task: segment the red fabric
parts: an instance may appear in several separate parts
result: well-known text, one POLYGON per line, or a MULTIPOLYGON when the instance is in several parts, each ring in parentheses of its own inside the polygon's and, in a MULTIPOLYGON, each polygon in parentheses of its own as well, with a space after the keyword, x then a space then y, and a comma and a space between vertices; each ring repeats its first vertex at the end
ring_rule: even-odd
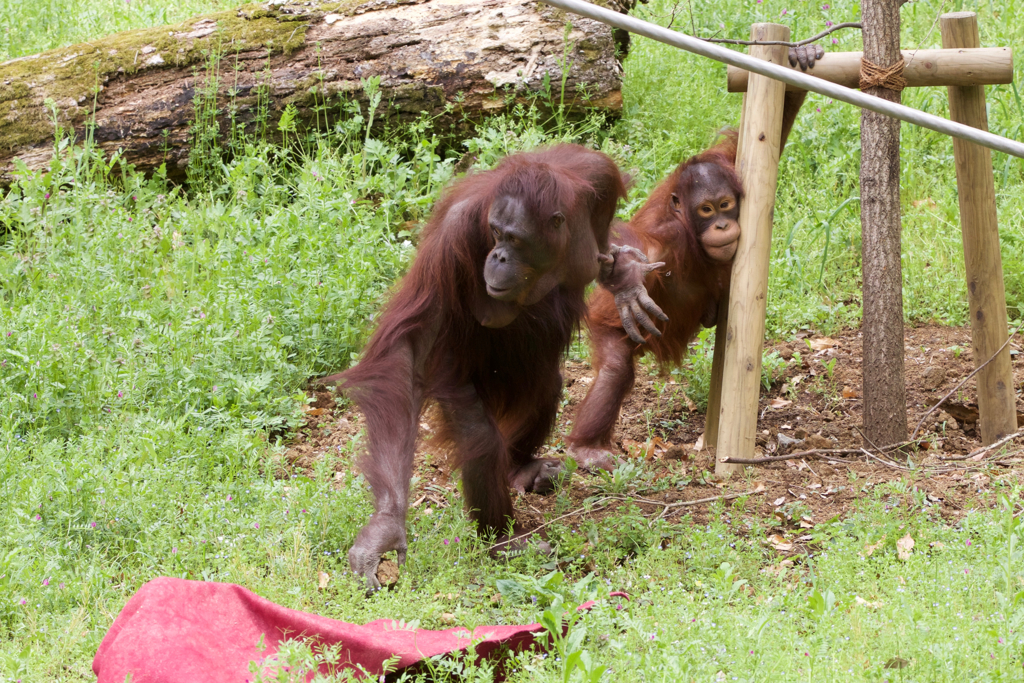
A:
POLYGON ((100 683, 123 683, 129 673, 132 683, 245 683, 253 678, 248 669, 250 661, 259 661, 276 653, 280 641, 288 639, 311 638, 327 646, 343 642, 341 661, 360 665, 375 676, 382 673, 382 664, 394 655, 401 655, 396 667, 402 669, 435 655, 467 650, 473 639, 480 640, 475 653, 485 658, 501 644, 518 651, 534 642, 533 634, 543 631, 541 624, 477 627, 473 633, 464 627, 440 631, 399 629, 393 620, 382 619, 361 626, 281 607, 237 585, 162 577, 144 584, 125 606, 102 641, 92 665, 100 683), (262 636, 266 648, 261 652, 256 646, 262 636))

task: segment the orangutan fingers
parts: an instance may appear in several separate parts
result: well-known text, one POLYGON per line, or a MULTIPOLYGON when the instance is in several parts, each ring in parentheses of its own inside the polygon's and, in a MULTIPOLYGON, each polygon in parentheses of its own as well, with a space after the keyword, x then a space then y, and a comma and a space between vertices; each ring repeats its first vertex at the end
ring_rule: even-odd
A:
POLYGON ((632 341, 638 344, 643 344, 647 342, 640 333, 632 316, 630 310, 630 306, 624 304, 619 307, 620 317, 624 330, 632 341))
POLYGON ((661 337, 661 332, 658 330, 656 325, 647 314, 638 302, 635 300, 630 303, 630 308, 635 319, 647 330, 656 337, 661 337))
POLYGON ((645 290, 641 290, 637 298, 640 304, 646 311, 660 320, 666 322, 670 319, 657 304, 648 294, 645 290))
POLYGON ((653 263, 640 266, 643 270, 645 276, 651 272, 655 271, 664 266, 665 266, 665 262, 657 262, 653 263))
POLYGON ((641 250, 631 246, 627 245, 623 245, 618 247, 619 252, 629 253, 634 256, 640 260, 644 263, 647 263, 649 260, 646 254, 641 250))

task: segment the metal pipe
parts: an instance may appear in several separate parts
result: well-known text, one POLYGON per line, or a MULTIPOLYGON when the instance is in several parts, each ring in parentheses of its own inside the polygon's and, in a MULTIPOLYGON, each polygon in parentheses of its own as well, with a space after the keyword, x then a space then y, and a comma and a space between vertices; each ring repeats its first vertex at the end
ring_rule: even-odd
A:
POLYGON ((1024 144, 1016 141, 876 97, 762 60, 616 12, 579 0, 542 0, 547 4, 712 59, 772 78, 808 91, 812 91, 855 106, 908 122, 1020 158, 1024 158, 1024 144))

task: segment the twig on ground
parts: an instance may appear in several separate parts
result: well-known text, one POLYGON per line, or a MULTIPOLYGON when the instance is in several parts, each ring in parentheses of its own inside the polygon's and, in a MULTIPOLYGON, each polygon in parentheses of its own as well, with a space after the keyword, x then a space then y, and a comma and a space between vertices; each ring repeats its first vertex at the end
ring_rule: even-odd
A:
POLYGON ((822 479, 805 460, 803 463, 807 468, 816 478, 821 479, 822 479))
MULTIPOLYGON (((845 449, 837 448, 835 449, 814 449, 797 452, 781 456, 770 456, 759 458, 745 459, 728 457, 721 461, 730 464, 756 465, 808 457, 829 458, 834 455, 857 455, 863 453, 861 448, 849 448, 845 449)), ((879 451, 883 453, 917 443, 914 439, 882 447, 879 451)))
POLYGON ((890 468, 906 471, 911 471, 910 468, 904 467, 892 462, 883 459, 876 456, 866 449, 861 448, 861 452, 870 458, 877 461, 883 465, 890 468))
POLYGON ((810 38, 795 42, 777 41, 757 41, 733 39, 699 38, 707 42, 730 44, 749 46, 754 45, 781 45, 791 47, 797 47, 812 43, 838 30, 848 28, 854 28, 861 29, 863 25, 859 22, 845 22, 835 25, 820 33, 810 38))
MULTIPOLYGON (((897 463, 891 458, 870 439, 862 430, 855 426, 853 428, 861 435, 861 436, 880 456, 884 456, 884 459, 897 466, 897 463)), ((901 468, 905 470, 910 468, 901 468)))
POLYGON ((781 456, 771 456, 747 459, 727 457, 721 461, 730 464, 755 465, 760 464, 764 464, 808 457, 826 457, 832 455, 846 455, 859 454, 861 449, 811 449, 813 450, 803 451, 781 456))
MULTIPOLYGON (((669 503, 645 498, 617 496, 608 496, 593 502, 588 506, 581 507, 543 523, 531 530, 528 535, 532 535, 541 529, 556 522, 576 515, 606 509, 608 503, 615 500, 627 502, 637 502, 654 505, 660 505, 664 508, 658 516, 651 520, 651 524, 665 516, 671 508, 693 506, 719 500, 729 500, 744 496, 755 495, 764 491, 747 491, 747 492, 728 494, 687 501, 678 501, 669 503)), ((496 543, 488 548, 489 553, 508 542, 496 543)))
POLYGON ((1023 321, 1013 333, 1009 334, 1007 338, 997 351, 989 358, 968 375, 944 396, 923 415, 914 430, 911 436, 911 442, 915 439, 926 419, 967 382, 1002 353, 1009 344, 1024 325, 1023 321))
POLYGON ((727 494, 689 501, 679 501, 671 503, 661 503, 665 506, 661 513, 650 522, 648 526, 653 526, 654 522, 664 517, 670 509, 680 507, 685 507, 712 502, 719 500, 731 500, 740 497, 759 494, 764 492, 762 487, 761 491, 754 490, 740 493, 727 494))
POLYGON ((938 459, 945 462, 960 461, 971 459, 983 454, 988 453, 997 449, 1009 442, 1019 437, 1024 436, 1024 429, 1021 429, 989 445, 974 450, 966 455, 960 456, 954 456, 946 457, 938 456, 938 459))
MULTIPOLYGON (((603 509, 608 506, 605 503, 616 498, 608 497, 597 501, 588 507, 582 507, 543 523, 531 530, 527 535, 532 535, 541 529, 560 520, 579 514, 587 512, 591 512, 603 509)), ((488 548, 488 552, 492 551, 509 542, 507 541, 500 543, 496 543, 488 548)))

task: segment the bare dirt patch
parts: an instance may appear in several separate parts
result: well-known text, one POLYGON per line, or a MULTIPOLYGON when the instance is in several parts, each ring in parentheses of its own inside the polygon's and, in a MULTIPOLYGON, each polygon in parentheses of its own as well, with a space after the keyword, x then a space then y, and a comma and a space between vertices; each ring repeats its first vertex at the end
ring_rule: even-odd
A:
MULTIPOLYGON (((991 486, 994 480, 1024 481, 1018 448, 1012 441, 996 456, 986 455, 983 461, 943 459, 965 455, 982 446, 976 428, 975 381, 968 381, 951 399, 952 404, 934 412, 921 431, 920 444, 907 455, 895 454, 891 461, 860 455, 798 458, 747 468, 744 476, 721 482, 714 477, 714 452, 696 449, 706 420, 669 374, 648 375, 640 369, 636 386, 624 405, 616 430, 616 444, 626 461, 644 459, 649 476, 640 492, 611 499, 601 477, 578 471, 564 492, 577 509, 595 495, 607 499, 598 510, 570 515, 563 522, 572 526, 585 516, 599 519, 631 501, 651 516, 673 520, 690 513, 696 522, 706 521, 710 504, 684 506, 679 503, 755 491, 741 502, 743 514, 783 519, 796 548, 803 529, 847 513, 877 484, 902 480, 905 502, 930 507, 950 520, 970 507, 994 504, 991 486)), ((849 330, 829 338, 809 333, 770 346, 789 363, 768 391, 762 391, 759 407, 758 455, 773 456, 816 448, 860 448, 864 442, 858 431, 862 418, 861 354, 862 340, 859 330, 849 330)), ((974 369, 969 329, 926 326, 906 330, 905 367, 908 404, 907 419, 911 432, 925 412, 974 369)), ((288 469, 308 469, 327 454, 334 455, 340 486, 363 446, 351 441, 361 435, 364 419, 351 405, 342 408, 331 391, 316 391, 307 410, 306 424, 293 438, 280 463, 288 469)), ((416 456, 416 479, 411 497, 414 510, 444 507, 458 494, 450 463, 429 444, 429 410, 421 424, 421 437, 416 456)), ((568 361, 564 367, 565 401, 556 429, 542 456, 564 456, 564 439, 576 409, 594 376, 588 364, 568 361)), ((537 528, 554 517, 555 497, 528 494, 516 497, 517 518, 528 528, 537 528)), ((1024 381, 1024 354, 1018 353, 1022 338, 1010 343, 1016 387, 1024 381)))

